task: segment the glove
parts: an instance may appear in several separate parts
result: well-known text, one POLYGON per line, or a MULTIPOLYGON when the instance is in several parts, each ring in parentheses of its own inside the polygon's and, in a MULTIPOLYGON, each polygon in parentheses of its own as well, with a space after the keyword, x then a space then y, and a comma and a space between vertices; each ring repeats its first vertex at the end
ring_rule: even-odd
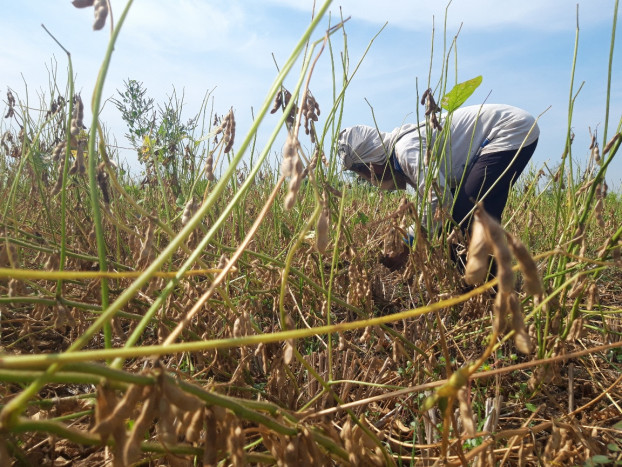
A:
POLYGON ((406 231, 406 235, 403 239, 404 242, 407 246, 412 248, 413 245, 415 240, 415 232, 413 226, 410 226, 406 231))

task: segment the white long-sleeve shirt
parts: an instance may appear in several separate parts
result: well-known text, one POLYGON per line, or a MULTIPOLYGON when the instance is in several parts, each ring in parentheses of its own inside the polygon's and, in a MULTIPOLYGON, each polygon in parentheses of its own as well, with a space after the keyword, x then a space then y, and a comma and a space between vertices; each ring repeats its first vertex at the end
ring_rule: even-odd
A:
POLYGON ((417 125, 410 124, 397 128, 387 135, 401 169, 422 197, 429 193, 429 203, 422 203, 429 207, 421 213, 424 227, 436 229, 437 225, 432 219, 440 198, 449 212, 453 203, 453 192, 459 184, 465 172, 479 155, 515 150, 533 143, 539 136, 539 130, 535 118, 527 112, 519 108, 500 104, 485 104, 480 106, 468 106, 457 110, 449 116, 443 115, 441 119, 441 126, 450 125, 449 138, 438 138, 446 133, 434 130, 431 135, 432 159, 426 167, 424 162, 427 144, 425 121, 417 125), (426 185, 426 180, 436 180, 440 193, 426 185), (430 171, 435 171, 430 178, 430 171))

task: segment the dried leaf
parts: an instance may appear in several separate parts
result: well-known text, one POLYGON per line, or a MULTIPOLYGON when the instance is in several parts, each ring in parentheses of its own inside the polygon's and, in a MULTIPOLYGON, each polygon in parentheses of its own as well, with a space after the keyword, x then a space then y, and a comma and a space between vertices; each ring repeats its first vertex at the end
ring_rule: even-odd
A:
POLYGON ((468 393, 467 389, 463 387, 458 392, 457 396, 459 404, 459 409, 462 421, 462 425, 467 435, 473 437, 476 433, 476 428, 473 414, 472 407, 468 400, 468 393))
POLYGON ((225 119, 227 123, 226 129, 224 135, 225 147, 223 151, 226 153, 230 152, 233 147, 235 136, 236 124, 233 109, 230 110, 225 119))
POLYGON ((94 0, 94 10, 95 20, 93 26, 93 30, 101 30, 105 26, 105 22, 108 14, 108 0, 94 0))
POLYGON ((94 0, 73 0, 72 3, 74 7, 79 8, 84 8, 93 6, 94 2, 94 0))
POLYGON ((114 408, 109 406, 110 401, 106 402, 98 397, 98 404, 108 404, 108 408, 102 408, 99 413, 100 415, 96 417, 97 423, 91 430, 91 432, 99 434, 103 439, 107 439, 110 435, 118 426, 122 426, 126 417, 130 416, 132 411, 140 399, 146 395, 150 390, 150 388, 134 384, 130 386, 121 400, 114 408))
POLYGON ((168 377, 164 377, 162 383, 163 396, 171 403, 182 410, 194 413, 203 407, 204 403, 197 397, 187 393, 183 390, 168 377))
POLYGON ((287 340, 285 344, 285 347, 283 355, 284 364, 289 365, 293 359, 294 351, 293 341, 289 340, 287 340))
POLYGON ((316 247, 319 252, 323 254, 325 252, 329 242, 329 213, 327 205, 325 204, 319 216, 316 228, 316 247))
POLYGON ((495 298, 493 309, 493 328, 497 334, 502 334, 505 330, 507 326, 507 319, 506 319, 509 307, 507 303, 507 294, 498 293, 495 298))
POLYGON ((123 451, 123 459, 124 465, 130 465, 134 462, 139 459, 141 451, 140 444, 144 437, 145 433, 157 412, 156 408, 158 405, 158 391, 152 391, 149 397, 145 402, 139 415, 134 424, 125 444, 123 451))
POLYGON ((174 425, 175 416, 172 410, 171 404, 164 398, 160 398, 158 402, 158 418, 157 431, 159 440, 165 445, 171 445, 176 442, 176 432, 174 425))
POLYGON ((199 441, 200 434, 204 424, 204 407, 195 412, 192 416, 186 430, 185 435, 186 439, 192 443, 199 441))
POLYGON ((472 225, 470 237, 470 241, 468 251, 468 257, 464 277, 467 284, 474 285, 484 281, 488 272, 490 261, 490 256, 492 252, 492 247, 486 235, 485 228, 479 216, 475 216, 472 225))
POLYGON ((574 319, 572 323, 569 331, 567 337, 567 341, 571 342, 577 340, 581 338, 583 333, 584 319, 581 317, 574 319))
POLYGON ((602 153, 603 156, 607 154, 622 135, 621 133, 616 133, 605 146, 602 153))
POLYGON ((515 295, 511 294, 508 298, 508 301, 512 315, 512 327, 515 333, 514 336, 516 346, 519 351, 525 354, 530 354, 533 349, 533 345, 525 326, 524 319, 520 303, 515 295))
POLYGON ((71 121, 70 129, 70 133, 73 137, 78 136, 84 125, 83 121, 84 113, 84 105, 80 96, 76 95, 74 99, 74 104, 73 115, 71 121))
POLYGON ((276 113, 277 110, 282 107, 283 95, 282 91, 280 89, 276 94, 273 107, 270 112, 272 114, 276 113))
POLYGON ((512 235, 508 233, 506 236, 507 237, 509 246, 513 254, 516 258, 520 269, 524 277, 525 283, 525 290, 528 295, 542 295, 544 291, 541 279, 535 261, 523 243, 512 235))

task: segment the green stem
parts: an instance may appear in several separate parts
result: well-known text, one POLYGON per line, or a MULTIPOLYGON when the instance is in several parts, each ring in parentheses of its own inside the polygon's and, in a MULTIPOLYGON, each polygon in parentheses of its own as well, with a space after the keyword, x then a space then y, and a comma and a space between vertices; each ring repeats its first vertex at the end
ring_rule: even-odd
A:
POLYGON ((617 26, 618 6, 620 0, 616 0, 614 7, 613 21, 608 66, 607 92, 606 99, 606 105, 604 126, 603 133, 603 148, 607 142, 607 133, 609 117, 610 101, 610 96, 612 77, 612 71, 613 57, 615 42, 615 38, 617 26))
POLYGON ((233 338, 218 339, 170 344, 166 346, 158 345, 151 345, 132 348, 122 348, 87 350, 79 352, 67 352, 59 354, 4 356, 0 357, 0 368, 29 368, 33 365, 48 364, 56 368, 60 364, 79 362, 103 360, 113 358, 135 358, 147 356, 157 356, 188 352, 202 351, 210 349, 221 349, 280 342, 290 339, 300 339, 312 336, 333 333, 337 333, 409 319, 432 312, 452 307, 465 302, 491 288, 498 283, 495 279, 462 295, 435 302, 425 306, 392 314, 366 319, 344 322, 327 326, 321 326, 233 338))
MULTIPOLYGON (((342 196, 339 208, 339 212, 336 230, 336 235, 334 242, 333 254, 326 298, 326 319, 327 325, 331 325, 331 310, 333 291, 333 287, 337 266, 339 259, 339 242, 341 239, 341 231, 344 214, 345 196, 342 196)), ((333 355, 332 335, 328 334, 328 356, 329 382, 332 381, 333 355)))
POLYGON ((285 265, 282 274, 279 301, 280 322, 282 330, 287 330, 287 324, 284 304, 288 281, 289 272, 294 254, 299 248, 304 241, 307 233, 315 223, 321 211, 321 205, 318 204, 306 224, 300 232, 294 244, 289 250, 285 261, 285 265))
MULTIPOLYGON (((577 6, 577 22, 575 36, 575 40, 571 73, 568 109, 568 122, 566 139, 562 157, 562 161, 559 169, 559 178, 555 195, 556 200, 555 213, 555 218, 552 237, 555 244, 552 245, 552 249, 555 249, 560 239, 558 231, 560 224, 560 217, 562 213, 562 209, 561 205, 563 196, 562 197, 565 165, 567 159, 571 159, 571 151, 572 117, 572 113, 574 105, 573 89, 579 42, 578 5, 577 6)), ((551 274, 554 267, 555 257, 549 263, 548 273, 551 274)), ((563 256, 558 259, 562 264, 558 267, 565 268, 565 262, 563 256)))
MULTIPOLYGON (((89 139, 89 175, 91 198, 94 214, 100 221, 95 220, 98 239, 98 250, 100 262, 100 270, 106 270, 105 246, 103 242, 103 233, 101 223, 101 214, 99 210, 97 187, 95 176, 95 140, 98 123, 98 116, 106 71, 107 71, 114 45, 133 0, 129 0, 111 37, 95 90, 93 106, 93 122, 89 139)), ((49 377, 59 370, 60 365, 52 364, 44 374, 8 403, 0 413, 0 429, 9 427, 14 424, 25 407, 28 400, 35 396, 40 389, 45 385, 49 377)), ((107 335, 111 345, 110 320, 114 314, 104 312, 96 322, 66 350, 70 353, 81 348, 89 341, 92 336, 102 325, 107 324, 108 330, 107 335)), ((107 310, 107 281, 102 278, 102 309, 107 310)), ((105 346, 110 349, 112 345, 105 346)))
MULTIPOLYGON (((21 417, 16 421, 13 433, 23 433, 38 432, 51 434, 78 444, 95 446, 102 445, 112 446, 114 443, 112 437, 105 442, 98 436, 85 431, 81 431, 68 427, 64 424, 57 421, 47 420, 33 420, 21 417)), ((148 452, 166 454, 202 455, 204 449, 186 445, 182 445, 164 446, 160 443, 148 442, 141 442, 141 451, 148 452)))
MULTIPOLYGON (((0 241, 2 241, 20 246, 36 251, 44 252, 50 254, 57 253, 56 244, 51 244, 52 248, 43 246, 7 236, 4 237, 0 236, 0 241)), ((67 257, 89 262, 97 261, 98 258, 94 256, 78 253, 68 250, 66 253, 67 257)), ((117 269, 124 270, 131 270, 128 266, 118 263, 112 263, 117 269)), ((6 224, 2 225, 6 227, 6 224)))
MULTIPOLYGON (((73 70, 71 56, 67 51, 68 67, 69 97, 69 103, 66 127, 66 144, 65 159, 63 168, 61 194, 61 239, 59 265, 59 270, 64 270, 67 253, 67 245, 66 220, 67 212, 66 208, 67 200, 67 180, 69 169, 69 157, 71 150, 71 135, 70 130, 73 110, 74 90, 73 70)), ((56 296, 60 298, 62 294, 62 289, 63 281, 58 279, 56 289, 56 296)))
MULTIPOLYGON (((406 347, 424 356, 427 354, 424 351, 409 340, 403 336, 403 334, 381 323, 382 329, 388 334, 395 338, 400 340, 406 347)), ((329 292, 320 285, 314 281, 297 268, 291 267, 289 271, 310 286, 316 291, 321 294, 328 297, 329 292)), ((347 303, 346 301, 332 294, 331 299, 335 304, 345 308, 361 317, 367 316, 363 311, 356 307, 347 303)), ((268 255, 246 249, 245 253, 253 256, 281 268, 285 268, 285 263, 279 261, 268 255)), ((235 248, 230 247, 214 242, 216 246, 226 251, 234 252, 235 248)))
MULTIPOLYGON (((158 270, 163 261, 167 258, 176 250, 192 231, 199 227, 202 220, 222 194, 229 182, 235 175, 236 168, 250 143, 254 140, 254 136, 260 123, 268 111, 274 96, 279 89, 285 77, 291 69, 310 34, 328 7, 331 1, 327 1, 305 33, 303 37, 276 79, 256 119, 226 171, 203 204, 182 230, 159 256, 147 269, 111 306, 109 310, 112 314, 117 306, 122 306, 126 297, 135 294, 140 287, 158 270)), ((205 248, 213 238, 215 234, 225 222, 231 212, 254 182, 255 177, 266 158, 274 142, 288 115, 288 109, 293 107, 296 95, 302 85, 304 74, 301 74, 291 100, 286 110, 281 117, 269 140, 255 165, 242 186, 237 190, 235 195, 223 211, 220 216, 178 271, 175 277, 165 287, 145 315, 144 320, 140 323, 126 342, 126 347, 131 347, 137 342, 145 328, 170 294, 185 272, 200 258, 205 248)), ((118 360, 114 362, 115 367, 121 365, 122 361, 118 360)))

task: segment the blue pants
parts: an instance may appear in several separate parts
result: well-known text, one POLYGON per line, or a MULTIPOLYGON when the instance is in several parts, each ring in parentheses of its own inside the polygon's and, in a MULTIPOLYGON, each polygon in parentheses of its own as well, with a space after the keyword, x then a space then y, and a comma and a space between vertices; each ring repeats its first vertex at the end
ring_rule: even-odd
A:
MULTIPOLYGON (((512 186, 526 167, 536 148, 538 140, 527 146, 523 147, 516 157, 516 150, 505 151, 481 155, 474 163, 455 196, 455 201, 452 212, 453 220, 460 223, 493 184, 497 182, 495 186, 483 201, 485 211, 500 222, 512 186), (514 161, 507 172, 501 176, 513 159, 514 161)), ((462 231, 467 231, 470 225, 471 216, 461 224, 462 231)))

